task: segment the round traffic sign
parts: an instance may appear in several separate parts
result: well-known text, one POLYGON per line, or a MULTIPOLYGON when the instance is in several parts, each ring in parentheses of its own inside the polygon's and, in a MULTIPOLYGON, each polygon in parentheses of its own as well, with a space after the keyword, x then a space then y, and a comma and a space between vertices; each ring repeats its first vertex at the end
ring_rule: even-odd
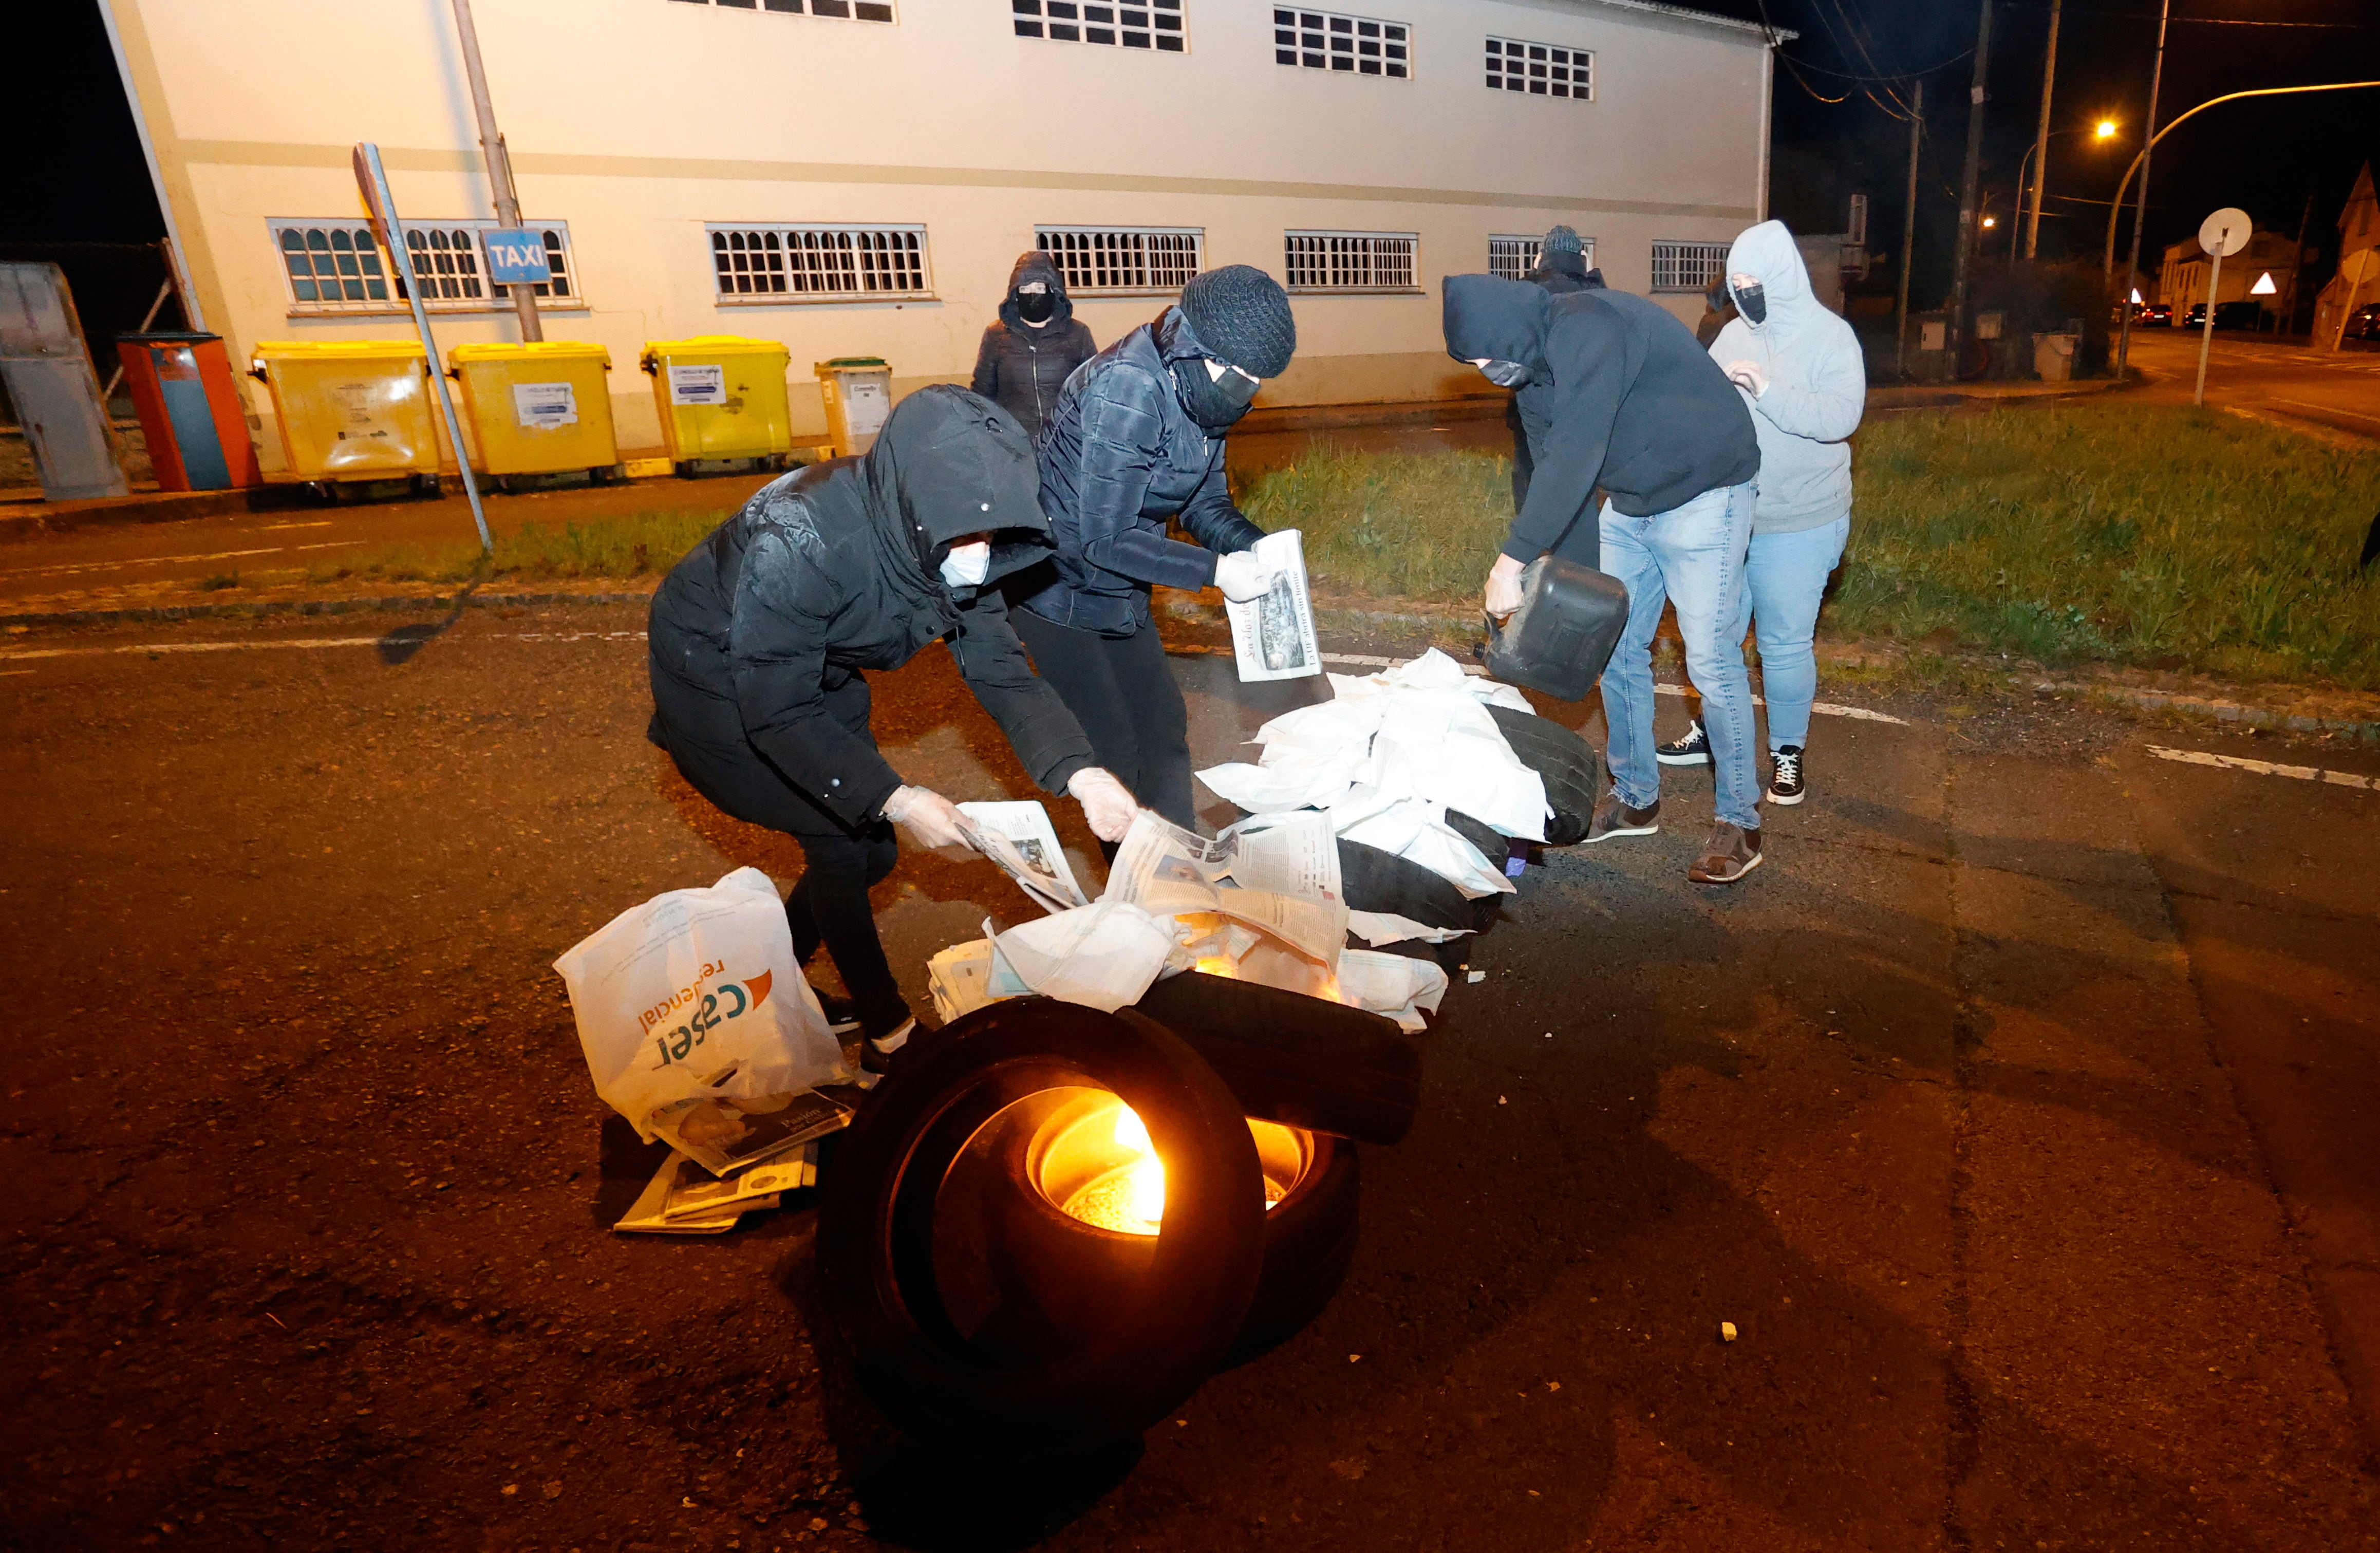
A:
POLYGON ((2202 249, 2210 255, 2233 256, 2248 246, 2252 231, 2252 220, 2245 212, 2234 207, 2227 207, 2211 213, 2201 225, 2198 236, 2202 249))
POLYGON ((2380 249, 2365 248, 2347 256, 2340 263, 2339 273, 2355 285, 2380 276, 2380 249))

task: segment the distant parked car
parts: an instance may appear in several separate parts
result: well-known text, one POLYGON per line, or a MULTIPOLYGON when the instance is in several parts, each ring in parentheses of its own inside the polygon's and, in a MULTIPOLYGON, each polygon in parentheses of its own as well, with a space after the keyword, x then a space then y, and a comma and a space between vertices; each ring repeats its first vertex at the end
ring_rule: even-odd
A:
POLYGON ((2365 304, 2350 315, 2346 323, 2345 337, 2370 340, 2380 340, 2380 303, 2365 304))
MULTIPOLYGON (((2262 305, 2252 301, 2240 300, 2218 304, 2214 323, 2217 329, 2250 331, 2259 330, 2264 322, 2262 305)), ((2201 328, 2205 322, 2206 312, 2205 303, 2192 305, 2182 328, 2201 328)))
POLYGON ((2159 304, 2143 304, 2139 310, 2138 319, 2143 326, 2163 326, 2169 327, 2173 325, 2173 312, 2170 305, 2159 304))

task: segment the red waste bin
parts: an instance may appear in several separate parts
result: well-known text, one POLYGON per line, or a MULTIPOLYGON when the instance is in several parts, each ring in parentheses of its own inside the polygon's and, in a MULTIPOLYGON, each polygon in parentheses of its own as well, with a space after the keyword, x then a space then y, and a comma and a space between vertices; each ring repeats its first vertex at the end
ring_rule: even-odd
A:
POLYGON ((262 484, 258 457, 247 429, 245 410, 221 336, 201 333, 159 333, 117 336, 120 358, 159 485, 165 491, 218 490, 262 484))

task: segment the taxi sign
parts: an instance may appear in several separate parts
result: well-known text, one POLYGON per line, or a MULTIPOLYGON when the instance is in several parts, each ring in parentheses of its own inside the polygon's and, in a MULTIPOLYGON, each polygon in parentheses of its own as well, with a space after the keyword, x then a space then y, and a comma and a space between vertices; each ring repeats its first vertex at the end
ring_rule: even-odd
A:
POLYGON ((542 237, 538 232, 525 229, 495 229, 484 233, 482 242, 489 264, 489 280, 497 285, 534 285, 550 283, 552 277, 542 237))

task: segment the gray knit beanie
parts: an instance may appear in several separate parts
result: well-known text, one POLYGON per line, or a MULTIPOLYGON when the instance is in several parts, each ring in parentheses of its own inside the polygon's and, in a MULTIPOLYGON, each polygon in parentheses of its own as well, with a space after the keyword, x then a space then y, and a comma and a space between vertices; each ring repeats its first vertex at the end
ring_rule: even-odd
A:
POLYGON ((1557 224, 1547 233, 1543 240, 1541 252, 1549 255, 1558 253, 1583 256, 1584 250, 1582 239, 1573 228, 1566 224, 1557 224))
POLYGON ((1262 270, 1235 263, 1195 276, 1184 288, 1180 305, 1195 334, 1210 353, 1260 379, 1277 378, 1288 368, 1295 347, 1295 323, 1284 289, 1262 270))

